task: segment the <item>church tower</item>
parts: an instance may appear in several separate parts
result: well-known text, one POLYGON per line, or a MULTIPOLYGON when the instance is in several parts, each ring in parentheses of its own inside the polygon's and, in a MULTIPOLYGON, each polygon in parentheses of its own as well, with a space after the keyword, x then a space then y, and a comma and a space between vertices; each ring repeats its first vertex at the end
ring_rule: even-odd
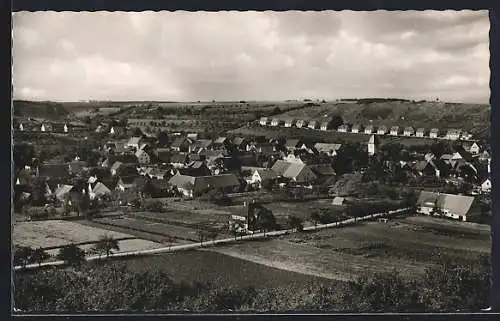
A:
POLYGON ((371 156, 375 155, 375 154, 377 151, 379 143, 378 138, 374 136, 376 135, 371 135, 369 140, 368 143, 368 155, 371 156))

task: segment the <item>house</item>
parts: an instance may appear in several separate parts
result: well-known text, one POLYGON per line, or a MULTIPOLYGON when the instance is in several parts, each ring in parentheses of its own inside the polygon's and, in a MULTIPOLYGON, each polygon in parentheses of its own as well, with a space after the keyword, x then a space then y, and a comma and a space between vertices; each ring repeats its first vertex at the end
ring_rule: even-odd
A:
POLYGON ((292 119, 288 119, 286 120, 285 121, 284 126, 287 128, 289 128, 293 126, 294 122, 294 120, 292 119))
POLYGON ((47 130, 46 131, 46 126, 42 123, 40 127, 40 131, 42 132, 46 132, 47 130))
POLYGON ((416 131, 416 137, 424 137, 425 135, 425 129, 423 128, 418 128, 416 131))
POLYGON ((184 167, 187 161, 188 154, 184 153, 176 153, 170 156, 170 164, 171 164, 176 168, 184 167))
POLYGON ((267 117, 261 117, 259 123, 262 127, 263 126, 267 125, 268 119, 267 117))
POLYGON ((462 140, 468 140, 472 139, 473 136, 471 136, 473 135, 465 131, 461 133, 460 138, 462 140))
POLYGON ((440 130, 436 128, 432 128, 429 133, 429 137, 432 138, 438 138, 439 131, 440 130))
POLYGON ((342 145, 341 144, 321 143, 317 143, 314 145, 314 149, 316 149, 320 154, 324 154, 328 156, 333 156, 337 155, 337 154, 340 149, 342 145))
POLYGON ((329 122, 322 122, 320 126, 320 130, 324 131, 328 130, 329 124, 329 122))
POLYGON ((59 201, 63 201, 67 199, 69 192, 73 189, 73 185, 61 185, 55 190, 54 195, 59 201))
POLYGON ((178 173, 170 178, 169 183, 174 186, 185 196, 190 197, 198 196, 212 189, 219 189, 227 193, 236 192, 241 188, 241 183, 234 174, 227 174, 208 176, 201 176, 197 177, 182 175, 178 173))
POLYGON ((284 147, 289 151, 293 151, 299 147, 301 145, 302 141, 298 139, 287 139, 285 142, 284 147))
POLYGON ((122 162, 116 161, 115 161, 112 166, 111 165, 110 171, 113 176, 117 175, 118 172, 120 168, 123 164, 122 162))
POLYGON ((398 136, 399 132, 399 126, 392 126, 390 130, 390 135, 393 136, 398 136))
POLYGON ((317 177, 323 180, 329 180, 330 178, 335 176, 336 174, 334 170, 330 164, 314 164, 312 165, 308 165, 308 166, 317 177))
POLYGON ((178 169, 178 172, 182 175, 197 177, 200 176, 209 176, 212 174, 206 163, 201 161, 195 161, 188 164, 184 167, 178 169))
POLYGON ((297 128, 301 128, 305 125, 305 121, 301 119, 300 119, 298 120, 297 120, 295 125, 296 125, 297 128))
POLYGON ((192 146, 191 151, 195 153, 199 153, 208 150, 212 143, 212 140, 208 139, 199 139, 195 141, 192 146))
POLYGON ((475 142, 471 145, 469 146, 465 146, 464 144, 464 149, 468 152, 473 155, 479 155, 479 154, 481 150, 480 146, 475 142))
POLYGON ((279 126, 281 122, 279 119, 275 118, 273 118, 271 122, 271 126, 279 126))
POLYGON ((125 145, 125 148, 139 150, 141 145, 142 139, 141 137, 131 137, 125 145))
POLYGON ((112 192, 111 191, 106 185, 101 182, 97 182, 93 187, 94 188, 89 189, 89 195, 90 199, 102 198, 100 197, 102 197, 111 195, 112 192))
POLYGON ((68 179, 72 176, 67 165, 63 164, 43 164, 38 167, 38 176, 41 177, 49 178, 54 179, 68 179))
POLYGON ((368 155, 371 156, 375 155, 375 154, 377 151, 379 144, 379 139, 375 135, 371 135, 368 141, 367 145, 368 155))
POLYGON ((316 129, 318 125, 318 122, 314 120, 311 120, 308 124, 308 128, 311 129, 316 129))
POLYGON ((228 137, 218 137, 213 143, 211 147, 212 150, 222 150, 226 148, 229 142, 227 138, 228 137))
POLYGON ((358 124, 354 124, 351 129, 352 134, 353 133, 357 133, 356 134, 361 132, 362 130, 362 126, 358 124))
POLYGON ((140 149, 136 151, 135 156, 136 156, 139 163, 140 164, 147 164, 151 163, 151 157, 145 150, 141 149, 140 149))
POLYGON ((435 159, 437 157, 432 153, 427 153, 424 155, 424 159, 427 161, 430 161, 435 159))
POLYGON ((458 140, 460 138, 461 130, 459 129, 449 129, 446 134, 445 138, 447 139, 454 140, 458 140))
POLYGON ((192 142, 196 141, 198 138, 198 134, 196 133, 189 133, 188 135, 187 133, 187 138, 192 142))
POLYGON ((485 180, 481 185, 481 191, 484 193, 490 193, 491 191, 491 181, 489 178, 485 180))
POLYGON ((471 210, 475 198, 471 196, 438 193, 423 191, 421 191, 417 203, 417 212, 421 214, 430 215, 437 215, 444 216, 462 221, 467 221, 474 216, 471 210))
POLYGON ((403 135, 406 136, 413 136, 415 133, 415 131, 413 127, 405 127, 404 130, 403 135))
POLYGON ((232 144, 240 150, 246 150, 249 144, 247 139, 246 139, 242 137, 236 137, 232 139, 232 144))
POLYGON ((144 177, 142 177, 138 174, 133 175, 121 176, 118 181, 116 185, 115 189, 123 192, 129 190, 134 190, 142 188, 145 185, 147 181, 144 177))
POLYGON ((24 131, 24 127, 22 123, 20 123, 18 128, 20 132, 21 131, 24 131))
POLYGON ((191 151, 192 141, 189 139, 185 137, 180 137, 178 138, 177 138, 172 142, 171 147, 172 150, 178 152, 189 152, 191 151))
POLYGON ((431 160, 427 161, 418 161, 412 164, 413 170, 420 176, 429 176, 440 177, 440 171, 437 165, 431 160))
POLYGON ((288 162, 284 160, 277 160, 271 169, 275 172, 277 176, 279 176, 290 179, 296 182, 301 183, 305 183, 313 181, 317 179, 317 177, 314 173, 309 167, 304 164, 288 162))
POLYGON ((343 206, 345 203, 345 198, 343 197, 336 196, 332 201, 332 205, 341 206, 343 206))
POLYGON ((338 132, 347 133, 349 129, 349 126, 346 124, 342 124, 344 125, 340 125, 337 129, 338 132))
POLYGON ((110 129, 109 133, 110 135, 114 135, 116 132, 114 127, 112 126, 110 129))
POLYGON ((364 133, 367 134, 372 134, 374 131, 374 126, 372 125, 367 125, 364 129, 364 133))
POLYGON ((271 181, 275 180, 277 177, 276 173, 271 169, 263 168, 259 169, 255 169, 252 174, 250 178, 247 182, 248 183, 253 185, 257 185, 258 188, 261 188, 262 184, 271 181))
POLYGON ((386 134, 388 130, 386 126, 380 126, 379 128, 378 126, 377 133, 379 135, 384 135, 386 134))

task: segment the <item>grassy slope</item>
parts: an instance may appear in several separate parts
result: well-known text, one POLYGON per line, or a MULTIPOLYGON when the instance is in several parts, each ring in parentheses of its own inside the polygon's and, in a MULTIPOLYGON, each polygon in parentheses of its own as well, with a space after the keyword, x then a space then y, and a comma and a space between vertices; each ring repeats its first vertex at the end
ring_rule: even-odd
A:
POLYGON ((65 118, 69 113, 63 104, 50 102, 42 102, 20 101, 13 101, 13 106, 14 116, 41 118, 53 120, 60 120, 65 118))

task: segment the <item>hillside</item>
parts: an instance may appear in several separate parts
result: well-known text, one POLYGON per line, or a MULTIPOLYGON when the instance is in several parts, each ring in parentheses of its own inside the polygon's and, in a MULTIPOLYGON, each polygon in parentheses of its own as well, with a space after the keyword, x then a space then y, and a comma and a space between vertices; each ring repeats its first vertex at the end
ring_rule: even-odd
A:
POLYGON ((14 116, 23 117, 44 118, 42 119, 59 120, 64 119, 69 113, 67 109, 60 103, 48 102, 18 101, 13 101, 13 106, 14 116))
POLYGON ((367 125, 367 124, 392 126, 396 125, 428 128, 435 127, 443 129, 450 128, 461 128, 479 136, 489 136, 490 124, 490 105, 430 102, 390 101, 374 102, 354 101, 338 103, 331 102, 285 112, 275 117, 284 120, 288 119, 321 120, 329 119, 333 115, 340 115, 346 123, 367 125))

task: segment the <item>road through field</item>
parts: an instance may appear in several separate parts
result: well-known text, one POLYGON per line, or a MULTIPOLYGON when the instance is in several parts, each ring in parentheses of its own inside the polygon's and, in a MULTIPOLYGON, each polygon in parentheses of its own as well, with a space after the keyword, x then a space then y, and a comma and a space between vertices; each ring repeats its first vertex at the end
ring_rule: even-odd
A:
MULTIPOLYGON (((235 238, 228 238, 196 243, 164 247, 146 250, 115 253, 110 254, 110 257, 122 257, 157 254, 168 252, 182 251, 189 250, 211 245, 214 246, 222 244, 260 239, 268 237, 280 236, 297 232, 295 229, 285 229, 287 230, 282 230, 258 233, 246 235, 235 238)), ((341 227, 360 221, 368 220, 399 213, 409 210, 409 208, 404 208, 383 213, 372 214, 364 217, 354 218, 349 219, 339 222, 306 227, 304 229, 305 231, 318 230, 336 227, 341 227)), ((52 266, 63 265, 65 261, 52 261, 39 264, 30 264, 25 266, 25 269, 36 268, 43 266, 52 266)), ((94 255, 86 257, 87 261, 97 260, 103 257, 100 255, 94 255)), ((24 268, 21 266, 15 266, 15 271, 24 268)))

